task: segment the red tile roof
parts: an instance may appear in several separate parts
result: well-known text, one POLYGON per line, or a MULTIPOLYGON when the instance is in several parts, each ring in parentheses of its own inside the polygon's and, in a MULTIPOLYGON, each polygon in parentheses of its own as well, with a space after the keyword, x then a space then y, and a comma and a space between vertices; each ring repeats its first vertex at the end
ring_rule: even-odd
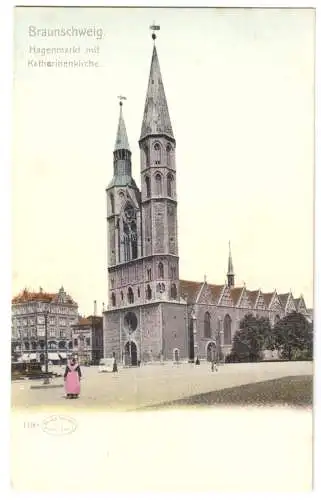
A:
POLYGON ((225 285, 216 285, 208 284, 209 288, 212 294, 213 299, 213 303, 217 303, 220 298, 225 285))
POLYGON ((187 297, 187 302, 190 303, 195 303, 199 292, 203 284, 204 283, 191 281, 184 280, 180 280, 180 296, 185 299, 186 295, 187 297))
POLYGON ((266 306, 269 307, 272 299, 274 295, 274 292, 270 293, 262 293, 262 295, 263 295, 266 306))
POLYGON ((231 288, 230 290, 230 294, 234 305, 236 306, 240 298, 243 288, 244 287, 240 287, 238 288, 231 288))
POLYGON ((286 294, 278 294, 278 297, 283 307, 285 307, 286 306, 289 295, 289 293, 284 293, 286 294))
MULTIPOLYGON (((41 290, 40 292, 29 291, 25 289, 17 295, 12 299, 12 304, 24 303, 29 302, 37 301, 46 302, 58 302, 59 293, 48 293, 41 290)), ((64 303, 70 304, 77 305, 70 296, 66 294, 64 298, 64 303)))
POLYGON ((249 300, 252 305, 253 309, 254 308, 259 294, 259 290, 249 291, 251 290, 246 290, 248 295, 249 300))

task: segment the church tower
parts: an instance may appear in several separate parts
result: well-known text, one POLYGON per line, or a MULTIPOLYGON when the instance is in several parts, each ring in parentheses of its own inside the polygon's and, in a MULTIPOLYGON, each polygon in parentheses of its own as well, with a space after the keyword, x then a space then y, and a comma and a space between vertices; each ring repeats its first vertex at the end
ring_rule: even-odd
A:
POLYGON ((141 154, 141 187, 143 256, 150 258, 149 280, 153 282, 154 292, 164 300, 179 300, 179 269, 177 223, 177 204, 175 150, 176 144, 169 114, 155 42, 155 35, 153 35, 154 44, 141 131, 139 143, 141 154))
MULTIPOLYGON (((152 35, 154 43, 148 84, 139 144, 141 156, 141 192, 137 187, 132 175, 131 164, 131 154, 122 109, 122 102, 120 102, 120 112, 114 154, 114 173, 113 178, 107 189, 108 259, 109 294, 108 309, 104 313, 104 355, 109 358, 114 352, 117 359, 127 365, 136 365, 139 360, 146 361, 187 357, 188 348, 186 324, 186 304, 180 300, 177 222, 177 203, 175 149, 176 145, 169 114, 155 42, 156 34, 152 35)), ((153 30, 160 28, 154 25, 153 30)))
POLYGON ((124 292, 121 285, 125 285, 124 277, 123 266, 142 256, 141 231, 140 196, 139 190, 132 176, 131 155, 122 109, 122 100, 120 100, 120 110, 119 119, 113 156, 113 178, 106 190, 107 198, 108 253, 109 288, 111 292, 110 299, 112 305, 115 306, 117 302, 122 303, 124 298, 124 292), (114 290, 117 288, 119 297, 118 298, 114 290))
POLYGON ((227 278, 228 286, 229 288, 233 288, 235 285, 235 276, 234 272, 232 258, 230 241, 229 244, 229 248, 228 267, 227 278))

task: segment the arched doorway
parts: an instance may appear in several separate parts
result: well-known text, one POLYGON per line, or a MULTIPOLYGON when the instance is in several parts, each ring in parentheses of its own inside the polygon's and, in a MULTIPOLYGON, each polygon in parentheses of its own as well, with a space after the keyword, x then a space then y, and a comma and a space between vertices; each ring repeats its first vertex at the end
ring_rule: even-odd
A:
POLYGON ((125 345, 125 365, 128 365, 137 366, 137 348, 136 343, 132 341, 128 341, 125 345))
POLYGON ((175 363, 178 363, 179 361, 179 351, 176 347, 173 351, 173 358, 175 363))
POLYGON ((211 362, 211 361, 215 359, 216 351, 216 346, 214 342, 210 342, 207 344, 206 353, 206 357, 207 361, 211 362))
POLYGON ((44 353, 40 353, 40 363, 43 364, 45 363, 45 357, 44 353))

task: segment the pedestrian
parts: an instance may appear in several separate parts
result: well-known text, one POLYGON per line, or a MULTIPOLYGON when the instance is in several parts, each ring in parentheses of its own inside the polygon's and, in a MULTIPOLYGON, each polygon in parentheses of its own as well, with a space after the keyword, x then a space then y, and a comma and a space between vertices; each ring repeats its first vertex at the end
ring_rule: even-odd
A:
POLYGON ((113 373, 118 372, 117 362, 116 359, 115 352, 113 352, 113 367, 112 371, 113 373))
POLYGON ((195 362, 196 365, 200 365, 200 361, 198 357, 198 355, 195 362))
POLYGON ((218 369, 217 365, 216 360, 213 359, 211 365, 211 370, 212 372, 216 371, 217 373, 218 369))
POLYGON ((66 398, 71 399, 78 398, 80 391, 80 381, 82 376, 79 364, 77 363, 74 357, 67 363, 66 369, 64 375, 65 386, 66 398))

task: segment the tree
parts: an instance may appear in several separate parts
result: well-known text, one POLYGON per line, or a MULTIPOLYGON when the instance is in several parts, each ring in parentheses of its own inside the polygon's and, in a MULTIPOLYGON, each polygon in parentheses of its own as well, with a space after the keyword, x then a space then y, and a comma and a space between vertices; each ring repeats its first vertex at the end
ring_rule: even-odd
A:
POLYGON ((279 350, 282 358, 287 360, 300 359, 312 359, 313 353, 313 325, 308 323, 305 317, 300 313, 296 312, 292 312, 280 320, 275 326, 273 332, 274 339, 276 346, 279 350))
POLYGON ((242 362, 253 361, 259 361, 262 357, 262 350, 273 343, 271 327, 269 319, 264 317, 258 318, 254 317, 252 314, 248 314, 241 320, 239 329, 234 336, 233 341, 231 355, 231 360, 242 362))

